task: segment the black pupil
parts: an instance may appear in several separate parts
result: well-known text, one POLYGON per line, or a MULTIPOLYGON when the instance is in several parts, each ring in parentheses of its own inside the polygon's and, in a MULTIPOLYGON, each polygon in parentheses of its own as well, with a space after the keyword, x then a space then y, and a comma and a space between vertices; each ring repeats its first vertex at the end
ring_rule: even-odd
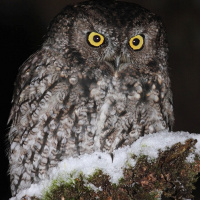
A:
POLYGON ((100 36, 96 35, 93 37, 93 41, 95 42, 99 42, 101 40, 100 36))
POLYGON ((140 41, 140 40, 136 38, 136 39, 133 40, 133 45, 135 46, 139 45, 140 41))

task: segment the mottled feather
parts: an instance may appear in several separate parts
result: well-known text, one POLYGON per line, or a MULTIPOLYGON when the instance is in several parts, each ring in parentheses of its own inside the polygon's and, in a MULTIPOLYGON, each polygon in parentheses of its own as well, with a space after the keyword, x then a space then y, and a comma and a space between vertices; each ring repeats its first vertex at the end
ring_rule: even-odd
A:
POLYGON ((153 13, 135 4, 122 2, 89 1, 73 6, 67 6, 53 21, 50 27, 45 41, 41 48, 26 61, 19 70, 13 98, 13 105, 10 116, 12 124, 9 134, 10 146, 9 160, 10 165, 11 188, 13 196, 19 191, 28 187, 33 183, 37 183, 47 176, 47 171, 58 164, 63 159, 71 156, 75 157, 79 155, 96 151, 107 151, 111 153, 115 149, 131 144, 141 136, 166 129, 171 130, 174 120, 173 116, 172 95, 170 88, 170 81, 167 70, 168 64, 168 50, 165 33, 161 20, 153 13), (88 42, 88 36, 89 32, 96 32, 102 35, 106 39, 100 47, 91 46, 88 42), (136 35, 141 35, 144 39, 144 44, 142 49, 135 51, 129 45, 130 38, 136 35))

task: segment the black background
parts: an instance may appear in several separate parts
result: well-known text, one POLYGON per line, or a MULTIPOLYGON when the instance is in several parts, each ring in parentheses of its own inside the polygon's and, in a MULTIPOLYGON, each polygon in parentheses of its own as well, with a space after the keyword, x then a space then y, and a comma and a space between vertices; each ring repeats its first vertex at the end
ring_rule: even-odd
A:
MULTIPOLYGON (((200 133, 200 128, 199 124, 200 120, 200 45, 200 0, 128 0, 131 2, 137 3, 161 16, 167 30, 170 52, 170 63, 169 70, 172 83, 172 88, 174 99, 175 122, 174 131, 187 131, 193 133, 200 133)), ((79 2, 80 1, 54 0, 0 0, 0 51, 1 60, 0 64, 1 70, 0 76, 1 108, 1 133, 0 138, 1 142, 0 146, 1 158, 1 179, 0 177, 2 191, 0 195, 0 199, 6 200, 10 197, 9 186, 9 176, 7 175, 8 165, 7 155, 6 155, 8 143, 6 138, 9 128, 6 124, 10 110, 14 83, 19 66, 33 53, 39 48, 43 41, 47 26, 51 20, 62 8, 71 3, 79 2)), ((195 200, 199 200, 198 194, 199 186, 195 193, 195 200)))

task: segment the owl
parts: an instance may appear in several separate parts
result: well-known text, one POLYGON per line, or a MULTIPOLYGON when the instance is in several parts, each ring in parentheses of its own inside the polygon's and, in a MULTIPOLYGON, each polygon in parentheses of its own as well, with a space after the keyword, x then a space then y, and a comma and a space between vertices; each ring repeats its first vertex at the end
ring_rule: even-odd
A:
POLYGON ((165 32, 161 20, 154 14, 136 4, 117 1, 98 1, 94 0, 68 6, 59 14, 55 17, 50 26, 44 42, 39 50, 31 56, 21 67, 16 81, 10 118, 12 122, 9 134, 10 148, 9 155, 11 187, 12 195, 47 177, 47 171, 55 166, 64 159, 70 157, 76 157, 83 154, 90 154, 96 151, 112 153, 115 149, 130 145, 141 136, 166 129, 171 130, 174 119, 173 115, 172 94, 170 87, 170 81, 168 73, 168 49, 165 32))

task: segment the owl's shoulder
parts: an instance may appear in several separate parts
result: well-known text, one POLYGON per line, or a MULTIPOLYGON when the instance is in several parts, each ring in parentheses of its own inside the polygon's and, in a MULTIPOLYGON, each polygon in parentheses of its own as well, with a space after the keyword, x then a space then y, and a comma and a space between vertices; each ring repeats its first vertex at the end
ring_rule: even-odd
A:
POLYGON ((34 98, 41 95, 49 86, 49 85, 57 79, 58 80, 61 74, 60 70, 63 66, 64 64, 61 59, 56 58, 56 53, 54 52, 49 48, 43 48, 42 46, 42 48, 33 54, 23 63, 19 69, 18 75, 16 79, 14 90, 14 94, 12 100, 12 107, 9 118, 8 123, 16 117, 18 112, 20 108, 24 103, 29 102, 34 98))

